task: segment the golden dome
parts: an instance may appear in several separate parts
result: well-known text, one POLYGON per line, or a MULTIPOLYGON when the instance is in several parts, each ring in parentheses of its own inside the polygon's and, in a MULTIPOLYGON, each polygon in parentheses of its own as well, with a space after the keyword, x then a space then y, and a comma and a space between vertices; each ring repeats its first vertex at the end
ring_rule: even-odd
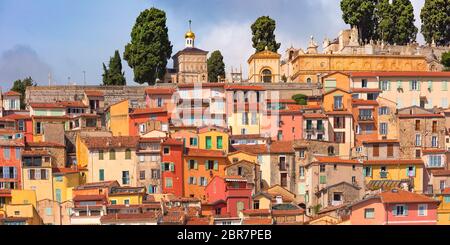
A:
POLYGON ((188 31, 187 33, 186 31, 185 38, 187 39, 188 38, 195 39, 195 35, 192 31, 188 31))

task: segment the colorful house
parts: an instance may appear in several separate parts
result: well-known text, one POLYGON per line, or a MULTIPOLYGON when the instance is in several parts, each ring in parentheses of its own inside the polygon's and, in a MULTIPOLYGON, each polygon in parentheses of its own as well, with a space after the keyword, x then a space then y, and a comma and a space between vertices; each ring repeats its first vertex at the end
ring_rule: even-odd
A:
POLYGON ((184 150, 183 141, 167 138, 161 145, 161 177, 162 193, 165 194, 171 193, 177 196, 184 196, 185 192, 185 183, 186 181, 184 175, 184 163, 183 158, 184 150))
POLYGON ((10 91, 3 93, 3 99, 2 97, 3 103, 3 109, 6 111, 18 111, 22 108, 20 108, 21 105, 20 100, 21 94, 15 91, 10 91))
POLYGON ((214 215, 228 214, 234 217, 238 216, 240 212, 246 209, 250 209, 252 202, 252 187, 247 185, 247 181, 245 178, 238 176, 226 176, 224 177, 214 176, 209 183, 205 188, 206 199, 208 204, 214 211, 214 215))
POLYGON ((16 133, 20 133, 23 138, 25 138, 25 142, 32 142, 33 140, 33 124, 31 118, 28 114, 10 114, 8 115, 3 117, 3 119, 12 120, 14 120, 15 124, 15 128, 18 132, 16 133))
POLYGON ((142 109, 133 109, 129 115, 129 136, 141 136, 153 130, 159 130, 167 132, 168 130, 168 118, 169 120, 167 109, 163 108, 146 108, 142 109))
POLYGON ((185 147, 192 148, 199 148, 197 127, 182 126, 180 127, 170 127, 170 137, 174 139, 182 140, 184 142, 185 146, 185 147))
POLYGON ((122 186, 136 186, 137 182, 136 163, 137 165, 136 153, 139 137, 129 136, 115 136, 111 137, 87 137, 82 140, 88 152, 87 154, 88 158, 87 167, 87 177, 86 182, 98 182, 108 180, 119 180, 122 186))
POLYGON ((0 190, 7 190, 22 189, 22 153, 24 149, 24 145, 22 141, 14 140, 0 140, 0 190))
POLYGON ((146 194, 146 188, 144 187, 112 187, 109 191, 108 200, 111 205, 135 205, 142 204, 142 202, 146 194))
POLYGON ((75 169, 69 168, 53 168, 53 183, 54 195, 53 200, 59 203, 63 203, 67 201, 71 201, 73 196, 73 189, 82 184, 81 181, 81 175, 80 171, 75 169))
POLYGON ((423 195, 397 189, 393 189, 364 199, 351 205, 350 210, 351 210, 350 221, 352 225, 435 225, 437 222, 437 210, 439 201, 433 199, 423 195))
POLYGON ((440 225, 450 225, 450 188, 446 188, 439 194, 437 194, 437 198, 440 202, 437 211, 437 224, 440 225))
POLYGON ((64 130, 69 130, 69 122, 70 117, 66 113, 66 106, 56 103, 30 103, 29 105, 30 115, 32 119, 33 129, 33 142, 40 142, 45 141, 44 136, 46 132, 47 127, 51 132, 52 130, 50 127, 54 124, 61 124, 64 130))
POLYGON ((113 136, 129 136, 130 129, 129 128, 129 111, 130 105, 129 100, 124 100, 111 105, 106 109, 106 126, 108 130, 112 132, 113 136))
POLYGON ((202 202, 206 202, 205 188, 214 176, 218 176, 222 177, 225 176, 226 156, 223 151, 213 150, 186 148, 184 156, 184 196, 189 197, 194 197, 199 198, 202 202))
POLYGON ((296 104, 295 100, 269 100, 267 103, 267 111, 264 112, 262 116, 261 133, 264 137, 269 137, 273 140, 289 140, 302 139, 303 135, 303 119, 301 110, 302 106, 296 104))
POLYGON ((203 127, 198 129, 198 139, 199 149, 212 150, 217 150, 222 151, 226 153, 228 152, 229 144, 229 140, 228 129, 215 126, 211 126, 213 127, 203 127))
POLYGON ((22 168, 23 190, 35 190, 36 192, 37 200, 49 199, 53 200, 54 195, 53 190, 52 165, 53 160, 51 155, 48 151, 44 150, 24 150, 22 153, 22 161, 23 165, 22 168))

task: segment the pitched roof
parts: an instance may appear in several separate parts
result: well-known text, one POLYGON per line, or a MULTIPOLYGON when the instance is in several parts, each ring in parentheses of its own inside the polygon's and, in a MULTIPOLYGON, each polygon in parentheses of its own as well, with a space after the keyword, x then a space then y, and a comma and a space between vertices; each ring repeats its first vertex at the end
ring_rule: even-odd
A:
POLYGON ((137 108, 132 111, 129 115, 131 116, 147 114, 164 113, 168 112, 167 111, 167 109, 162 107, 160 108, 137 108))
POLYGON ((190 218, 189 218, 186 224, 187 225, 210 225, 211 222, 209 217, 192 217, 190 218))
POLYGON ((296 215, 300 215, 304 214, 304 210, 302 209, 296 209, 282 210, 278 210, 272 209, 272 215, 275 216, 287 216, 296 215))
POLYGON ((143 213, 113 213, 105 215, 100 218, 101 222, 113 222, 138 221, 149 221, 156 222, 158 217, 157 213, 153 212, 147 212, 143 213))
POLYGON ((326 156, 315 156, 316 162, 323 163, 333 163, 350 164, 358 164, 361 163, 357 160, 346 159, 342 159, 338 157, 326 156))
POLYGON ((4 118, 12 119, 14 120, 27 119, 31 119, 30 115, 28 113, 27 115, 23 114, 10 114, 3 117, 4 118))
POLYGON ((363 161, 363 164, 366 165, 401 165, 418 164, 422 165, 424 164, 423 160, 419 159, 413 159, 409 160, 403 159, 394 159, 390 160, 367 160, 363 161))
POLYGON ((430 148, 425 148, 427 149, 423 149, 422 152, 422 153, 427 154, 442 154, 448 152, 444 149, 440 149, 430 148))
POLYGON ((363 140, 362 143, 365 144, 372 144, 389 143, 399 143, 399 140, 395 139, 366 139, 368 140, 363 140))
POLYGON ((273 59, 278 59, 282 56, 281 55, 275 52, 273 52, 269 50, 265 50, 258 52, 250 56, 248 60, 248 63, 250 63, 250 61, 256 58, 261 59, 268 59, 266 58, 273 59))
POLYGON ((89 106, 84 104, 82 101, 60 101, 56 103, 58 103, 58 104, 63 106, 67 108, 68 107, 86 108, 90 107, 89 106))
POLYGON ((394 189, 394 190, 382 192, 383 193, 377 194, 381 197, 381 201, 384 203, 428 203, 439 202, 436 200, 431 198, 424 195, 419 194, 406 191, 402 190, 394 189))
POLYGON ((450 170, 432 170, 431 172, 433 176, 450 176, 450 170))
POLYGON ((50 147, 61 148, 65 148, 65 146, 66 145, 53 142, 28 142, 25 144, 29 147, 50 147))
POLYGON ((271 225, 273 224, 273 220, 270 218, 248 218, 250 219, 245 219, 242 221, 242 225, 271 225))
POLYGON ((114 136, 110 137, 88 137, 84 138, 84 141, 86 145, 89 149, 98 149, 119 148, 133 148, 137 147, 139 137, 135 136, 114 136))
POLYGON ((182 146, 183 145, 183 141, 171 138, 168 138, 161 144, 166 145, 178 145, 182 146))
POLYGON ((444 118, 445 116, 441 114, 437 114, 432 113, 428 114, 398 114, 399 119, 417 118, 444 118))
POLYGON ((151 95, 170 95, 174 93, 175 91, 175 89, 173 88, 147 88, 145 91, 146 94, 151 95))
POLYGON ((194 148, 187 148, 186 151, 185 155, 191 157, 226 157, 225 153, 223 151, 215 150, 198 149, 194 148))
POLYGON ((20 147, 24 147, 24 143, 22 141, 14 140, 10 140, 0 139, 0 146, 9 146, 20 147))
POLYGON ((352 88, 350 92, 355 93, 370 93, 383 92, 380 89, 376 88, 352 88))
POLYGON ((324 119, 328 118, 328 116, 324 114, 318 113, 306 113, 304 114, 303 115, 303 116, 305 119, 310 118, 319 118, 324 119))
POLYGON ((352 104, 355 105, 370 105, 377 106, 379 105, 377 101, 373 100, 356 99, 352 99, 352 104))
POLYGON ((264 87, 256 85, 226 85, 225 88, 227 90, 235 90, 252 91, 265 91, 266 89, 264 87))
POLYGON ((76 195, 73 197, 73 201, 78 201, 76 202, 83 201, 97 201, 99 200, 104 201, 106 200, 106 196, 104 195, 76 195))
POLYGON ((53 174, 63 174, 78 173, 81 171, 76 169, 70 168, 53 168, 52 170, 53 174))
POLYGON ((57 103, 42 103, 33 102, 29 103, 29 106, 33 108, 50 108, 48 109, 53 108, 64 108, 66 107, 62 105, 57 103))
POLYGON ((269 209, 246 209, 242 211, 243 214, 251 216, 269 215, 271 214, 271 210, 269 209))
POLYGON ((49 156, 51 155, 49 151, 45 150, 25 150, 22 152, 22 156, 49 156))
POLYGON ((3 93, 4 96, 20 96, 21 94, 15 91, 11 91, 13 90, 3 93))

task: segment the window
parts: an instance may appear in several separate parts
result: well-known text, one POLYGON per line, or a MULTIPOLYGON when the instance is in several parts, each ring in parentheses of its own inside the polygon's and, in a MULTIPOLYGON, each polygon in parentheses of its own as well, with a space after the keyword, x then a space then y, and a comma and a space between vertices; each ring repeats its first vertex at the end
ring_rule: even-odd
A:
POLYGON ((381 90, 384 91, 390 90, 390 81, 380 81, 380 84, 379 85, 381 90))
POLYGON ((251 115, 251 123, 252 125, 256 125, 257 123, 257 113, 256 112, 252 112, 251 115))
POLYGON ((253 209, 259 209, 259 203, 260 205, 259 200, 254 200, 253 203, 253 209))
POLYGON ((261 75, 262 77, 262 81, 265 83, 271 83, 272 81, 272 72, 270 70, 266 69, 264 70, 263 70, 261 75))
POLYGON ((415 146, 421 146, 421 135, 420 134, 416 134, 415 141, 415 146))
POLYGON ((387 135, 388 131, 388 127, 387 123, 380 123, 380 134, 383 135, 387 135))
POLYGON ((198 169, 198 165, 196 160, 190 159, 189 162, 189 169, 198 169))
POLYGON ((319 182, 321 183, 319 184, 326 184, 326 176, 320 176, 319 182))
POLYGON ((446 203, 450 203, 450 196, 448 195, 446 196, 444 196, 444 202, 446 203))
POLYGON ((157 107, 162 107, 162 102, 163 102, 162 98, 158 97, 157 100, 157 107))
POLYGON ((52 209, 51 207, 47 207, 46 209, 45 207, 45 215, 48 216, 52 216, 52 212, 53 214, 52 209))
POLYGON ((345 117, 334 117, 333 122, 334 120, 334 125, 333 123, 334 128, 338 129, 342 129, 345 128, 345 117))
POLYGON ((112 150, 109 150, 109 159, 111 160, 115 160, 116 158, 115 150, 114 149, 110 149, 112 150))
POLYGON ((6 160, 10 160, 10 149, 9 147, 5 147, 3 148, 4 158, 6 160))
POLYGON ((282 130, 278 130, 277 135, 277 140, 280 141, 282 140, 283 136, 283 131, 282 130))
POLYGON ((243 112, 242 115, 242 124, 244 125, 248 125, 249 123, 249 117, 248 112, 243 112))
POLYGON ((325 172, 326 168, 325 164, 320 164, 319 168, 321 173, 324 172, 325 172))
POLYGON ((328 154, 329 156, 333 156, 335 154, 334 151, 334 147, 333 146, 329 146, 327 149, 328 154))
POLYGON ((151 175, 152 179, 159 179, 160 177, 160 170, 158 169, 152 169, 151 171, 151 175))
POLYGON ((190 141, 190 145, 193 146, 197 146, 197 138, 193 137, 191 137, 189 143, 190 141))
POLYGON ((412 80, 414 81, 410 81, 410 90, 413 91, 419 91, 420 89, 420 82, 416 80, 412 80))
POLYGON ((317 130, 319 131, 323 131, 324 129, 323 121, 321 120, 317 120, 317 130))
POLYGON ((200 183, 198 183, 202 186, 207 186, 207 178, 203 177, 200 177, 200 183))
POLYGON ((41 134, 43 133, 43 129, 42 124, 41 122, 36 122, 35 129, 36 134, 41 134))
POLYGON ((334 139, 335 143, 345 143, 345 132, 335 132, 334 135, 334 139))
POLYGON ((334 164, 333 168, 334 166, 334 170, 337 170, 337 164, 334 164))
POLYGON ((173 186, 173 181, 171 177, 166 177, 165 180, 165 187, 168 188, 172 188, 173 186))
POLYGON ((221 136, 217 136, 217 149, 222 149, 223 147, 223 137, 221 136))
POLYGON ((174 170, 174 164, 169 162, 166 162, 161 164, 162 166, 162 171, 169 171, 173 172, 174 170))
POLYGON ((48 178, 47 169, 41 169, 40 172, 41 177, 40 175, 41 178, 39 179, 43 180, 47 180, 48 178))
POLYGON ((123 185, 127 185, 131 183, 130 182, 129 171, 122 171, 122 183, 123 185))
POLYGON ((99 155, 99 160, 104 160, 104 154, 103 150, 99 150, 99 154, 98 157, 99 155))
POLYGON ((205 169, 208 170, 214 170, 218 171, 218 161, 216 160, 206 160, 205 163, 205 169))
POLYGON ((57 188, 56 190, 55 188, 55 192, 56 200, 59 204, 60 203, 62 202, 62 193, 61 189, 57 188))
POLYGON ((433 148, 434 146, 434 148, 438 147, 438 137, 436 136, 432 136, 431 144, 433 148))
POLYGON ((374 144, 373 147, 373 157, 379 157, 379 145, 378 144, 374 144))
POLYGON ((447 91, 448 90, 447 81, 442 81, 441 84, 441 90, 443 91, 447 91))
POLYGON ((432 124, 432 133, 436 133, 437 131, 437 125, 438 127, 437 122, 438 121, 433 121, 432 124))
POLYGON ((375 209, 373 208, 368 208, 364 209, 364 218, 367 219, 373 219, 375 216, 375 209))
POLYGON ((393 209, 393 215, 396 216, 407 216, 408 214, 408 209, 406 205, 395 205, 393 209))
POLYGON ((389 108, 387 107, 380 107, 379 110, 379 115, 388 115, 389 113, 389 108))
POLYGON ((367 88, 368 84, 368 83, 367 79, 362 79, 361 83, 361 87, 363 88, 367 88))
POLYGON ((408 166, 406 169, 406 176, 409 177, 415 177, 415 171, 416 173, 415 168, 415 166, 408 166))
POLYGON ((393 148, 394 148, 393 144, 387 144, 387 157, 393 157, 393 148))
POLYGON ((415 130, 418 131, 420 130, 420 120, 416 120, 415 123, 415 130))
POLYGON ((210 136, 206 136, 205 148, 207 149, 211 149, 212 147, 212 137, 210 136))
POLYGON ((55 181, 58 182, 63 182, 63 176, 59 175, 60 176, 55 176, 55 181))
POLYGON ((143 171, 140 171, 140 180, 145 180, 145 170, 141 170, 143 171))
POLYGON ((125 152, 125 159, 129 160, 130 158, 131 160, 131 150, 130 149, 126 149, 125 152))
POLYGON ((363 169, 363 176, 366 177, 371 177, 372 175, 372 167, 368 166, 365 166, 363 169))
POLYGON ((441 101, 441 107, 446 108, 448 108, 448 99, 446 98, 442 98, 441 101))
POLYGON ((99 181, 104 181, 105 180, 104 173, 104 169, 99 169, 99 181))
POLYGON ((305 158, 305 149, 304 151, 303 149, 299 151, 299 154, 300 158, 305 158))
POLYGON ((439 155, 429 155, 428 158, 428 167, 441 167, 441 156, 439 155))
POLYGON ((145 160, 145 155, 139 155, 139 162, 143 163, 145 160))
POLYGON ((427 208, 428 210, 427 204, 419 204, 418 207, 418 216, 427 216, 427 208))
POLYGON ((244 210, 245 207, 244 202, 240 201, 238 201, 236 205, 237 209, 237 213, 239 214, 242 210, 244 210))
POLYGON ((416 158, 421 158, 421 150, 420 149, 416 149, 415 154, 416 158))
POLYGON ((196 183, 196 177, 191 177, 193 176, 189 177, 188 182, 190 185, 195 185, 196 183))
POLYGON ((164 147, 163 150, 163 154, 166 155, 170 154, 170 147, 164 147))
POLYGON ((124 205, 129 205, 130 204, 130 200, 129 199, 125 199, 124 201, 124 205))
POLYGON ((21 131, 25 131, 25 125, 24 120, 19 120, 18 123, 18 130, 21 131))
POLYGON ((299 172, 300 178, 304 178, 305 174, 305 168, 303 167, 299 167, 299 172))
POLYGON ((117 204, 117 200, 111 200, 111 205, 116 205, 117 204))
POLYGON ((307 130, 311 130, 312 128, 312 120, 307 120, 306 123, 306 128, 307 130))
POLYGON ((342 96, 334 96, 334 108, 335 110, 339 110, 343 108, 343 102, 342 104, 343 98, 342 96))

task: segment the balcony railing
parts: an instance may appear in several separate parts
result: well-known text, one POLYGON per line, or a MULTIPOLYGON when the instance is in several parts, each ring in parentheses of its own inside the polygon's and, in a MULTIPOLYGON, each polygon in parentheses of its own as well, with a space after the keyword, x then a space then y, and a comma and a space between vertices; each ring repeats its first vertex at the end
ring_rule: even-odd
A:
POLYGON ((334 104, 333 106, 333 110, 337 111, 341 111, 344 110, 343 105, 341 104, 334 104))
POLYGON ((388 174, 388 172, 380 172, 380 178, 387 178, 388 174))
POLYGON ((359 121, 372 121, 374 120, 373 115, 359 115, 359 121))
POLYGON ((279 170, 282 171, 287 171, 288 168, 287 163, 279 163, 279 170))

